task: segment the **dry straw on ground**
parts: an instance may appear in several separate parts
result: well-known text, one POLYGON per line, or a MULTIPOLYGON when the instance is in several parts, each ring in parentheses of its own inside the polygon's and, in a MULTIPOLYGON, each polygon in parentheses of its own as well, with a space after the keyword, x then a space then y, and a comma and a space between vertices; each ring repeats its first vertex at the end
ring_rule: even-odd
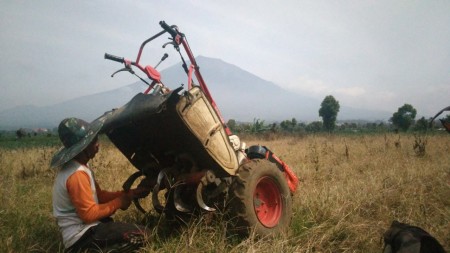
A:
MULTIPOLYGON (((132 207, 127 212, 118 211, 114 217, 118 220, 145 222, 155 232, 143 252, 381 252, 382 247, 381 236, 394 219, 422 227, 433 235, 450 251, 450 135, 415 136, 407 135, 382 134, 378 135, 353 135, 349 136, 331 135, 285 137, 281 136, 259 137, 243 137, 247 144, 262 144, 268 146, 297 172, 301 181, 299 188, 294 198, 294 215, 289 235, 276 238, 259 240, 252 237, 244 240, 227 235, 226 230, 227 223, 220 214, 213 217, 213 222, 204 217, 195 220, 185 226, 177 227, 153 213, 143 216, 132 207), (420 150, 414 146, 418 144, 423 145, 420 150)), ((63 252, 58 230, 51 213, 51 190, 54 174, 47 166, 56 147, 0 148, 0 248, 5 252, 63 252)), ((100 185, 107 189, 119 189, 126 178, 135 170, 111 144, 103 141, 102 149, 93 162, 100 185)))

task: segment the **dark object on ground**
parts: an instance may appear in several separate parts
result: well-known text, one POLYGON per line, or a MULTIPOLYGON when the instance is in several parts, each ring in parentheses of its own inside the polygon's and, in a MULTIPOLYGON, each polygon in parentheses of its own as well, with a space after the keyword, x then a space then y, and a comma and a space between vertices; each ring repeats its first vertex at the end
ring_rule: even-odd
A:
POLYGON ((391 226, 384 234, 384 245, 383 253, 445 253, 445 251, 441 244, 431 235, 420 227, 414 226, 399 222, 394 220, 391 225, 391 226))

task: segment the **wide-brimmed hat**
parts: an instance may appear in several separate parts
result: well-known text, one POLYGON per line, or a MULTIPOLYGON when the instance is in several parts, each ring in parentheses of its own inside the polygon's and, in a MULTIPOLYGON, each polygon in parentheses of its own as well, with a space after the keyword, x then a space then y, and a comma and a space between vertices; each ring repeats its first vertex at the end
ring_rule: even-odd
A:
POLYGON ((97 136, 103 125, 103 121, 98 119, 90 123, 78 118, 67 118, 62 120, 58 127, 58 131, 59 137, 64 146, 57 151, 53 157, 50 166, 51 168, 55 168, 60 166, 64 164, 72 159, 77 155, 83 151, 94 139, 97 136))

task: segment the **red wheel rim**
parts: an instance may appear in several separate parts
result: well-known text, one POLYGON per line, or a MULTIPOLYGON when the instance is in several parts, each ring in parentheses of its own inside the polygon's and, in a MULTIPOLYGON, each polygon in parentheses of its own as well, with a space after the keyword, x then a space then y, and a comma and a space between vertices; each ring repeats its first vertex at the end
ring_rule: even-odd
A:
POLYGON ((254 208, 256 214, 259 221, 266 227, 273 227, 277 225, 281 217, 282 211, 282 204, 280 191, 278 186, 272 178, 266 176, 259 179, 258 183, 257 183, 253 198, 254 208))

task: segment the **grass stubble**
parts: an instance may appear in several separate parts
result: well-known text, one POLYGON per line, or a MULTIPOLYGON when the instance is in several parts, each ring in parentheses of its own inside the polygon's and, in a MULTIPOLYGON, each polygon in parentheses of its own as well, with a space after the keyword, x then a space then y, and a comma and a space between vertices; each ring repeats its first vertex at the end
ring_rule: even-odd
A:
MULTIPOLYGON (((294 169, 301 181, 293 200, 294 214, 288 235, 280 235, 274 238, 257 238, 253 236, 244 239, 231 236, 226 233, 228 224, 223 215, 215 214, 212 219, 202 215, 181 227, 152 212, 144 216, 132 206, 126 212, 119 211, 113 216, 117 220, 132 222, 145 222, 153 232, 143 252, 382 252, 382 235, 394 219, 422 227, 438 239, 446 250, 450 252, 450 135, 414 136, 410 135, 380 134, 376 135, 327 135, 242 137, 248 145, 261 144, 267 146, 294 169), (425 144, 419 153, 414 147, 418 139, 425 144)), ((63 252, 63 247, 56 223, 52 215, 51 194, 55 172, 48 168, 49 162, 58 145, 9 148, 0 145, 0 252, 63 252)), ((135 169, 109 142, 103 140, 100 152, 91 164, 96 169, 96 177, 104 189, 119 190, 122 184, 135 169)))

